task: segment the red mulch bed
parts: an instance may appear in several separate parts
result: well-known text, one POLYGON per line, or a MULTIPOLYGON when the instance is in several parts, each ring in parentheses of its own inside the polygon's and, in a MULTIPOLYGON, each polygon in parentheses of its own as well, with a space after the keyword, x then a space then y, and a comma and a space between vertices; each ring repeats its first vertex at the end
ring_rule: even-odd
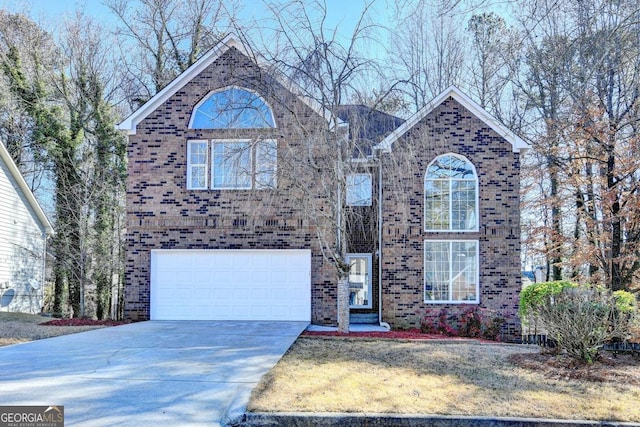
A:
POLYGON ((125 321, 105 320, 99 320, 83 318, 72 318, 68 319, 56 319, 42 323, 40 325, 53 326, 116 326, 128 323, 130 323, 125 321))
MULTIPOLYGON (((336 337, 357 338, 371 338, 394 339, 417 340, 469 340, 473 338, 455 337, 449 336, 442 334, 428 334, 420 332, 416 327, 412 329, 404 330, 393 330, 386 332, 358 332, 342 333, 335 331, 305 331, 301 334, 304 336, 336 337)), ((493 341, 489 341, 481 339, 474 339, 478 341, 496 343, 493 341)))

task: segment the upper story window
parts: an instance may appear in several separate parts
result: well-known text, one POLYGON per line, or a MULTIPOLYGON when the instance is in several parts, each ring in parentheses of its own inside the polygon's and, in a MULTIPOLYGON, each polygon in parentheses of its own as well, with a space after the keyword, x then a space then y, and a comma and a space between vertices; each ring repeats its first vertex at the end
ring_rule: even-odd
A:
POLYGON ((364 174, 353 174, 347 175, 346 188, 346 201, 348 206, 372 206, 372 179, 371 174, 362 173, 364 174))
POLYGON ((190 140, 187 144, 187 188, 191 190, 206 189, 263 189, 276 187, 277 157, 277 140, 262 140, 254 141, 246 139, 235 139, 233 140, 190 140), (211 156, 207 156, 210 150, 211 156), (209 165, 211 172, 209 176, 209 165))
POLYGON ((208 162, 208 141, 204 140, 194 140, 188 142, 187 149, 187 189, 207 189, 208 162))
POLYGON ((425 177, 424 192, 424 205, 425 231, 478 231, 478 180, 474 165, 463 157, 455 154, 447 154, 438 157, 428 166, 425 177))
POLYGON ((199 103, 194 109, 189 127, 195 129, 236 129, 275 128, 275 123, 272 111, 266 102, 255 92, 237 87, 229 87, 212 93, 199 103))

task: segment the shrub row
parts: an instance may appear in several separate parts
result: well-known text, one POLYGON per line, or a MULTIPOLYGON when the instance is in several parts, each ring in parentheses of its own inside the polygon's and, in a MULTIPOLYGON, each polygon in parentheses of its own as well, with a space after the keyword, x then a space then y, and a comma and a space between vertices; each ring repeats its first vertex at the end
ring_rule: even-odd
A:
POLYGON ((461 312, 450 312, 447 308, 443 308, 436 312, 430 314, 426 314, 421 318, 420 325, 421 332, 432 334, 441 334, 449 336, 459 337, 482 338, 490 340, 498 340, 501 329, 505 321, 504 317, 492 311, 475 306, 469 306, 461 312))

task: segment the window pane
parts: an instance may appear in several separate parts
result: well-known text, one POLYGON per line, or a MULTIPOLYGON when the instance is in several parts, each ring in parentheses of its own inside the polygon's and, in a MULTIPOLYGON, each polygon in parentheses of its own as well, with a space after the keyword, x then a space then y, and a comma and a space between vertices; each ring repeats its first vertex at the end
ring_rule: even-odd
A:
POLYGON ((187 151, 187 189, 206 189, 207 171, 207 141, 189 141, 187 151))
POLYGON ((478 276, 477 265, 477 242, 452 242, 452 248, 451 252, 452 262, 452 274, 453 300, 460 301, 477 299, 476 293, 478 276))
POLYGON ((191 143, 191 149, 190 158, 191 164, 206 164, 206 143, 191 143))
POLYGON ((475 176, 472 165, 464 159, 454 156, 448 155, 444 155, 437 158, 429 167, 427 173, 427 179, 444 179, 448 178, 469 179, 475 178, 475 176))
POLYGON ((248 142, 214 142, 213 147, 213 157, 212 188, 251 188, 251 163, 250 146, 248 142))
POLYGON ((444 301, 449 300, 450 265, 449 258, 449 242, 425 242, 425 300, 444 301))
POLYGON ((256 128, 269 128, 276 127, 270 107, 256 94, 250 91, 237 88, 231 88, 214 93, 195 110, 191 127, 198 129, 256 128))
POLYGON ((429 230, 444 230, 449 229, 449 182, 445 180, 427 180, 425 183, 425 227, 429 230))
POLYGON ((478 229, 477 210, 477 178, 473 165, 463 158, 452 155, 443 155, 435 159, 429 166, 425 175, 425 198, 424 202, 425 214, 425 230, 442 230, 461 231, 474 230, 478 229))
POLYGON ((454 180, 451 182, 452 190, 452 230, 470 230, 476 228, 476 200, 475 181, 464 181, 454 180))
POLYGON ((197 189, 202 188, 206 188, 206 168, 203 166, 195 166, 191 168, 191 177, 190 175, 191 183, 191 188, 197 189))
POLYGON ((272 140, 270 141, 262 141, 258 142, 256 149, 256 188, 276 188, 277 154, 277 142, 272 140))
POLYGON ((347 176, 346 201, 347 205, 352 206, 371 206, 372 202, 372 179, 370 174, 352 174, 347 176))
POLYGON ((453 241, 449 242, 431 241, 425 241, 425 301, 444 302, 451 302, 478 301, 479 278, 478 271, 478 241, 465 242, 453 241))

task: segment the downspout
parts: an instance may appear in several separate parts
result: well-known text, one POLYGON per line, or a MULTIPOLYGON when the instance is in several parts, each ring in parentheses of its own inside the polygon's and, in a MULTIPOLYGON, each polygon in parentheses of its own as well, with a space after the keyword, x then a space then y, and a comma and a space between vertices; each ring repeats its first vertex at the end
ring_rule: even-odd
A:
POLYGON ((46 276, 47 256, 47 241, 49 237, 49 232, 48 234, 45 230, 42 234, 43 244, 43 255, 42 270, 42 274, 40 286, 40 299, 42 302, 40 308, 40 312, 42 313, 44 309, 45 297, 46 276))
POLYGON ((379 294, 378 298, 379 306, 378 311, 379 325, 387 329, 391 329, 390 325, 382 320, 382 275, 383 277, 382 268, 382 239, 383 235, 382 228, 382 221, 383 217, 382 212, 383 195, 382 186, 382 150, 376 150, 378 163, 378 248, 377 252, 378 266, 378 282, 379 294))
POLYGON ((45 291, 47 271, 47 245, 48 239, 52 237, 55 233, 52 227, 48 225, 42 233, 43 243, 43 252, 42 275, 40 288, 42 301, 42 305, 40 309, 42 313, 44 308, 45 298, 45 291))

